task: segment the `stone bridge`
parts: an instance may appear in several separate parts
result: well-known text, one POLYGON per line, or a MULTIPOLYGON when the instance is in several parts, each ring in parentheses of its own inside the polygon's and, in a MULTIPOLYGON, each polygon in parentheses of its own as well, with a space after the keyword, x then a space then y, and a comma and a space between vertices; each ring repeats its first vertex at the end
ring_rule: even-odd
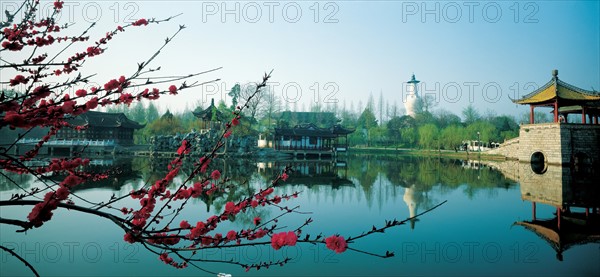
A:
POLYGON ((527 124, 521 125, 520 130, 519 137, 505 142, 498 148, 486 152, 490 154, 497 154, 502 155, 510 159, 515 159, 527 163, 534 162, 539 162, 543 164, 564 165, 591 164, 596 164, 600 162, 600 125, 557 123, 542 123, 540 124, 527 124))

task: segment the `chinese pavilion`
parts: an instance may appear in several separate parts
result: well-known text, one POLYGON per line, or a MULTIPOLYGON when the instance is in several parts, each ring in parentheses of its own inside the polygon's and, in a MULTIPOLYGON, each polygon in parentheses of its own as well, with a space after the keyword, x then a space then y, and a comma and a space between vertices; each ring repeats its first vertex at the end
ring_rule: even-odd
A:
POLYGON ((211 105, 207 108, 201 111, 196 111, 192 112, 195 116, 201 120, 201 131, 213 129, 220 129, 222 124, 224 121, 224 117, 222 113, 217 108, 214 103, 214 99, 211 99, 211 105))
POLYGON ((321 128, 311 123, 306 124, 299 124, 292 128, 275 128, 273 144, 274 149, 283 152, 306 155, 315 154, 320 156, 323 154, 330 155, 334 155, 338 152, 345 152, 348 148, 348 144, 347 135, 355 131, 354 130, 345 128, 338 124, 334 125, 329 128, 321 128), (340 138, 344 138, 343 142, 340 138))
POLYGON ((558 79, 558 70, 553 70, 552 74, 553 76, 550 81, 538 89, 526 95, 522 98, 517 100, 513 100, 514 103, 519 104, 530 105, 530 123, 534 124, 534 111, 535 107, 549 107, 553 108, 553 114, 554 122, 562 122, 564 117, 565 122, 569 114, 581 114, 581 122, 584 124, 599 124, 600 108, 600 93, 593 91, 588 91, 569 84, 563 81, 558 79))
POLYGON ((579 88, 558 79, 558 70, 553 70, 551 80, 540 88, 526 95, 520 99, 511 101, 518 104, 530 105, 530 124, 524 124, 520 125, 519 137, 505 142, 499 148, 488 151, 492 154, 498 154, 524 162, 531 162, 533 171, 539 174, 544 174, 547 164, 562 165, 589 165, 600 164, 600 126, 599 122, 600 110, 600 93, 579 88), (535 107, 552 107, 553 123, 535 123, 534 111, 535 107), (571 114, 581 115, 581 124, 572 124, 577 123, 567 117, 571 114))

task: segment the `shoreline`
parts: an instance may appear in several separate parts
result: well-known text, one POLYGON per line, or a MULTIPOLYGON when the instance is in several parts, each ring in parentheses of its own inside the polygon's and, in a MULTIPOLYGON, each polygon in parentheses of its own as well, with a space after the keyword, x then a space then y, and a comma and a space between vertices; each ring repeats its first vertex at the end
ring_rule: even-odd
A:
POLYGON ((392 155, 410 156, 427 157, 456 158, 468 160, 477 159, 495 161, 499 161, 512 160, 504 156, 496 154, 487 154, 484 152, 471 152, 447 150, 413 149, 415 148, 382 148, 371 147, 367 148, 350 148, 347 154, 359 154, 392 155))

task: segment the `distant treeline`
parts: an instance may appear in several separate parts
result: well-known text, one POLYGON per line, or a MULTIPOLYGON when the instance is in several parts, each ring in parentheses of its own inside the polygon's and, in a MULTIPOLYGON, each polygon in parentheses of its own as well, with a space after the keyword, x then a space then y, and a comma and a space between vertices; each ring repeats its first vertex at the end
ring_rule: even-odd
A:
MULTIPOLYGON (((350 146, 393 147, 422 148, 429 149, 456 149, 463 141, 479 139, 484 143, 501 142, 518 136, 519 123, 526 123, 529 119, 529 113, 522 114, 518 119, 510 115, 499 115, 489 110, 482 113, 472 105, 465 107, 460 116, 444 109, 437 108, 434 100, 426 97, 418 100, 414 117, 403 115, 404 111, 397 104, 386 101, 381 94, 376 104, 372 94, 363 106, 361 99, 355 107, 354 101, 347 105, 345 100, 341 103, 315 104, 306 109, 303 104, 301 108, 295 103, 287 103, 270 91, 266 90, 255 97, 245 111, 242 127, 236 130, 240 135, 251 134, 262 134, 268 136, 276 126, 293 126, 300 123, 310 123, 301 121, 310 121, 322 127, 328 127, 335 123, 357 130, 348 137, 350 146)), ((146 128, 136 131, 135 137, 136 143, 146 143, 151 135, 172 135, 178 133, 185 133, 201 128, 200 120, 193 115, 192 111, 201 111, 205 108, 200 101, 192 107, 187 107, 181 112, 172 113, 168 111, 161 115, 153 102, 146 104, 138 103, 130 107, 122 106, 108 107, 107 112, 124 112, 130 119, 146 124, 146 128)), ((229 93, 233 100, 229 106, 222 99, 216 106, 223 115, 231 115, 234 108, 247 92, 252 90, 252 86, 243 86, 235 85, 229 93)), ((549 118, 546 113, 536 112, 536 122, 548 122, 549 118)))

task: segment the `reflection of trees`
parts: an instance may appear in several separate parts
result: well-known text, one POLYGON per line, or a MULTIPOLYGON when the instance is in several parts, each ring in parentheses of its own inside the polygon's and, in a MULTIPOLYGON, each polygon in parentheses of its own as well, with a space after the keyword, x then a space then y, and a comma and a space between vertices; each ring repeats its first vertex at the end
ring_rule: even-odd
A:
POLYGON ((499 172, 489 167, 478 164, 472 165, 468 164, 464 165, 462 161, 451 159, 404 157, 385 157, 384 174, 393 185, 397 185, 405 187, 415 186, 415 189, 425 192, 430 191, 433 187, 440 186, 444 190, 454 190, 464 185, 466 194, 471 197, 480 190, 491 191, 497 187, 508 188, 514 185, 515 183, 506 178, 499 172))
POLYGON ((364 155, 357 159, 353 157, 348 164, 348 176, 353 179, 358 181, 359 185, 363 189, 365 196, 368 201, 372 200, 372 188, 375 183, 380 172, 382 172, 382 163, 378 160, 377 156, 369 155, 364 155))
MULTIPOLYGON (((369 208, 377 204, 380 208, 387 202, 402 198, 406 192, 403 188, 410 188, 419 210, 423 210, 438 202, 430 191, 435 188, 436 193, 445 193, 461 188, 467 196, 472 197, 480 191, 495 192, 497 187, 510 188, 514 183, 498 172, 486 166, 464 163, 458 160, 433 158, 379 155, 348 155, 345 167, 333 161, 276 161, 261 163, 258 167, 256 161, 249 159, 217 159, 212 162, 210 171, 217 169, 222 172, 222 176, 232 178, 225 191, 218 191, 209 196, 205 195, 191 201, 193 203, 206 205, 206 209, 220 211, 228 201, 238 201, 273 180, 286 165, 291 165, 295 170, 279 190, 285 193, 292 193, 296 191, 303 191, 317 197, 317 201, 328 199, 332 201, 359 200, 364 196, 369 208)), ((109 188, 127 193, 132 189, 138 189, 144 184, 152 184, 167 175, 169 159, 149 159, 145 157, 137 157, 132 159, 121 159, 112 161, 107 165, 95 165, 85 169, 97 172, 113 171, 119 173, 99 182, 84 184, 76 190, 94 188, 109 188), (131 187, 123 187, 129 183, 131 187)), ((170 187, 175 189, 192 170, 192 162, 184 163, 179 176, 175 178, 170 187)), ((31 180, 31 176, 11 174, 11 178, 24 187, 31 187, 35 180, 31 180)), ((255 216, 265 217, 269 214, 246 214, 237 217, 239 222, 250 223, 255 216)), ((0 190, 11 190, 15 188, 8 180, 0 177, 0 190)), ((193 182, 202 180, 198 177, 193 182)))
MULTIPOLYGON (((220 188, 210 195, 204 194, 197 198, 190 200, 192 204, 205 206, 207 212, 217 212, 222 210, 227 202, 236 202, 240 201, 249 195, 253 195, 265 180, 256 174, 257 170, 256 163, 250 159, 214 159, 207 171, 219 170, 222 176, 221 181, 225 178, 229 178, 229 180, 225 185, 216 181, 215 185, 220 188)), ((162 179, 168 172, 168 166, 171 159, 152 159, 140 158, 139 161, 136 157, 132 162, 134 168, 141 168, 144 183, 152 184, 158 180, 162 179)), ((184 162, 178 175, 169 186, 170 189, 176 189, 193 170, 193 161, 197 161, 197 159, 189 159, 184 162)), ((264 209, 258 209, 248 213, 239 213, 234 220, 243 224, 252 224, 254 217, 258 216, 265 219, 269 214, 269 211, 264 209)), ((194 178, 190 184, 197 182, 201 182, 205 176, 201 175, 194 178)))
POLYGON ((30 187, 33 181, 33 177, 29 174, 19 174, 5 171, 1 171, 3 175, 0 175, 0 191, 6 191, 13 190, 18 188, 15 183, 22 188, 26 189, 30 187))
MULTIPOLYGON (((117 159, 113 160, 102 160, 96 164, 92 159, 90 165, 83 167, 82 170, 88 173, 103 174, 108 174, 108 178, 96 181, 88 181, 80 185, 73 187, 72 191, 80 191, 90 189, 95 189, 99 188, 110 189, 116 191, 120 191, 122 187, 128 184, 136 182, 140 179, 140 172, 133 169, 132 159, 117 159)), ((57 176, 52 177, 58 182, 62 181, 65 177, 61 175, 57 176)))

